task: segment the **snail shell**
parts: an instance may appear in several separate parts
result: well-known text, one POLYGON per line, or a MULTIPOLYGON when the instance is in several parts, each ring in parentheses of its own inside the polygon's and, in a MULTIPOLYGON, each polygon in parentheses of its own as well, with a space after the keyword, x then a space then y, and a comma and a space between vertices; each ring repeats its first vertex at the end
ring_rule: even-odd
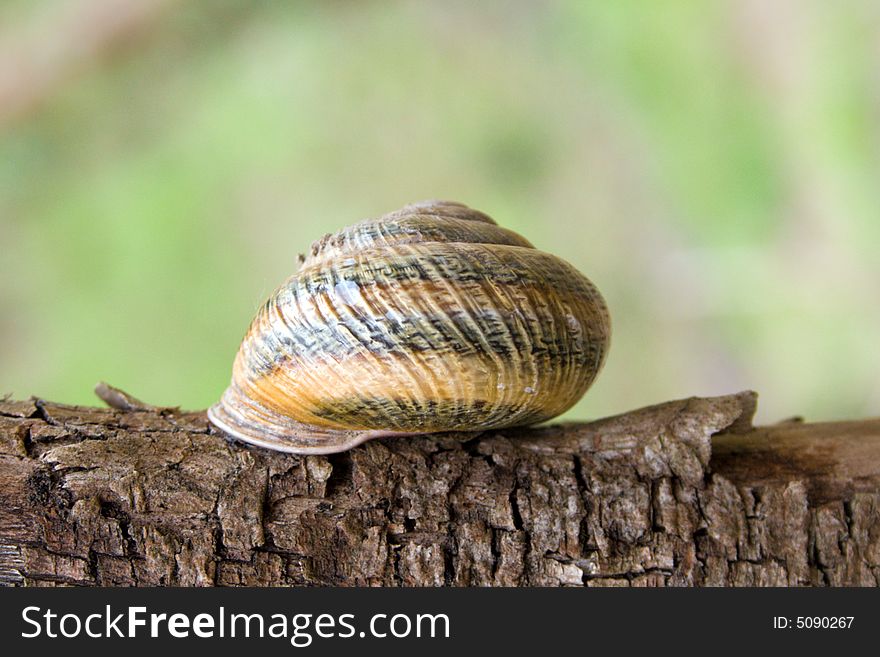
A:
POLYGON ((278 288, 258 312, 242 342, 233 366, 232 383, 208 413, 211 421, 227 433, 249 443, 287 452, 321 454, 346 450, 372 437, 448 431, 485 430, 538 423, 566 411, 581 397, 601 369, 609 343, 610 323, 604 300, 591 282, 565 261, 538 250, 520 235, 501 227, 484 214, 455 202, 427 201, 345 228, 314 243, 298 272, 278 288))

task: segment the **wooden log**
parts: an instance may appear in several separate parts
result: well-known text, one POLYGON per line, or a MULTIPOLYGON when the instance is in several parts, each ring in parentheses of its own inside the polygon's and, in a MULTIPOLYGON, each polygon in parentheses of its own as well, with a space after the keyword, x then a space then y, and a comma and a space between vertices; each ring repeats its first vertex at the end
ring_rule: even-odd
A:
POLYGON ((462 433, 379 440, 337 455, 303 457, 266 451, 230 441, 208 423, 204 413, 149 407, 127 397, 126 410, 74 407, 37 400, 0 402, 0 582, 9 585, 367 585, 416 586, 471 585, 539 586, 878 585, 880 574, 880 419, 816 424, 790 423, 753 428, 754 392, 674 401, 594 422, 471 434, 462 433))

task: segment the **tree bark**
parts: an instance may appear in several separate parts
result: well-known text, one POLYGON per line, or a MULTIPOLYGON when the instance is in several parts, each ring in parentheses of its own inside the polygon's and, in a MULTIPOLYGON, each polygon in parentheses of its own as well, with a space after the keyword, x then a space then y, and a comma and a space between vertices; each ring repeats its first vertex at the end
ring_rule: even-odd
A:
POLYGON ((752 429, 755 393, 746 392, 731 396, 675 401, 590 423, 470 434, 451 434, 372 441, 343 454, 303 457, 266 451, 229 441, 208 423, 204 413, 132 405, 126 410, 73 407, 41 401, 0 401, 0 583, 15 585, 616 585, 878 585, 880 573, 880 419, 822 424, 786 423, 752 429))

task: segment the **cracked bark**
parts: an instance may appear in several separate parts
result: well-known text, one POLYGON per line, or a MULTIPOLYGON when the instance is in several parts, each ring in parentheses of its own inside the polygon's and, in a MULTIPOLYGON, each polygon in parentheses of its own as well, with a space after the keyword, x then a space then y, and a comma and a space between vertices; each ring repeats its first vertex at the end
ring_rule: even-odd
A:
POLYGON ((300 457, 247 447, 227 440, 207 423, 204 413, 132 406, 127 410, 70 407, 42 401, 0 401, 0 583, 15 585, 634 585, 878 585, 880 571, 880 420, 818 424, 790 423, 752 428, 755 394, 746 392, 731 396, 675 401, 594 422, 476 434, 453 434, 372 441, 349 452, 328 457, 300 457))

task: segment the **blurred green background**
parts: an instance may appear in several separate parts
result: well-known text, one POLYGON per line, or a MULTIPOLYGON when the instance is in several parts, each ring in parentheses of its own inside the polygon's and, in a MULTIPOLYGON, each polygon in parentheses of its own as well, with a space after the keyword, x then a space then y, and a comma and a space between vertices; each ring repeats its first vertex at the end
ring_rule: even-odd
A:
POLYGON ((681 396, 719 394, 750 388, 760 392, 759 420, 774 421, 796 414, 823 420, 877 414, 880 404, 880 8, 869 2, 736 1, 720 2, 261 2, 143 0, 5 1, 0 5, 0 393, 93 404, 92 386, 103 379, 155 404, 206 407, 228 383, 233 354, 257 306, 296 266, 296 256, 324 233, 425 197, 463 201, 573 263, 601 288, 613 314, 614 338, 604 373, 569 418, 595 417, 681 396))

